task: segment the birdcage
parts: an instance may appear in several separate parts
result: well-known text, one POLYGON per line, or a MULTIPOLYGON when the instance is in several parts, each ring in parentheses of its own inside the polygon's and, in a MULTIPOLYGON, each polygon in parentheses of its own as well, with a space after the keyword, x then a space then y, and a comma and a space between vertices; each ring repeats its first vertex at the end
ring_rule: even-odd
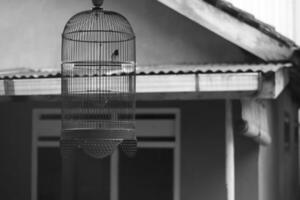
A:
POLYGON ((62 63, 61 67, 62 97, 62 124, 61 147, 63 156, 67 156, 80 149, 89 155, 96 158, 102 158, 113 153, 114 150, 119 146, 122 151, 129 155, 135 154, 136 146, 136 137, 134 132, 135 126, 135 68, 136 64, 135 45, 135 35, 131 26, 125 17, 115 12, 105 10, 101 7, 104 0, 93 0, 94 5, 93 9, 81 12, 73 16, 66 24, 62 36, 62 63))

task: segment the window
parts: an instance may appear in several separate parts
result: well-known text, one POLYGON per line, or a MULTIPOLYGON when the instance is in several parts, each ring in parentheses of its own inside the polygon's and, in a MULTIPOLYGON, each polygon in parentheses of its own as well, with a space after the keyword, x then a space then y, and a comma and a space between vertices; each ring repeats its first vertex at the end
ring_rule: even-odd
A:
MULTIPOLYGON (((125 200, 130 199, 132 200, 149 199, 179 200, 180 157, 179 124, 180 114, 178 109, 139 109, 136 116, 137 122, 138 152, 134 158, 129 158, 121 152, 117 151, 110 157, 100 160, 93 159, 81 152, 77 158, 75 185, 77 199, 90 199, 125 200)), ((56 109, 37 109, 33 111, 33 125, 32 194, 32 200, 53 200, 60 199, 61 191, 61 161, 59 149, 60 123, 60 110, 56 109)))
POLYGON ((161 200, 172 199, 173 195, 173 169, 174 157, 173 159, 174 152, 173 148, 166 148, 148 147, 146 148, 140 148, 136 156, 132 159, 120 154, 119 165, 119 200, 142 200, 154 200, 152 199, 161 200))
POLYGON ((294 142, 296 147, 298 147, 299 143, 299 131, 298 122, 295 122, 294 131, 294 142))
POLYGON ((290 118, 288 113, 285 113, 284 118, 284 144, 285 150, 288 151, 290 147, 291 138, 290 129, 291 129, 290 124, 290 118))

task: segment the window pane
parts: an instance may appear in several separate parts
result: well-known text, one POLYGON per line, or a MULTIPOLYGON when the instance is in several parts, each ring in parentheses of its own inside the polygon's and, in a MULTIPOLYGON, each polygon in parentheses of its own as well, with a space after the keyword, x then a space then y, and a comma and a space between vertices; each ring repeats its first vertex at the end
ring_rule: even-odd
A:
POLYGON ((173 149, 139 149, 135 158, 128 158, 120 152, 119 179, 119 200, 169 200, 173 199, 173 149))
MULTIPOLYGON (((95 159, 88 156, 84 153, 82 151, 78 151, 76 164, 75 169, 76 171, 74 179, 76 181, 75 185, 74 194, 77 200, 94 200, 98 199, 105 200, 109 200, 110 188, 110 157, 103 159, 95 159)), ((61 173, 62 169, 60 151, 58 148, 39 148, 38 153, 38 200, 61 200, 61 173)))
POLYGON ((78 164, 77 175, 78 175, 77 179, 78 189, 77 187, 78 200, 109 200, 110 194, 110 156, 103 159, 98 159, 92 158, 81 151, 77 154, 77 166, 78 164))
POLYGON ((38 199, 41 200, 60 200, 61 180, 61 166, 60 153, 58 148, 39 148, 38 153, 38 199))

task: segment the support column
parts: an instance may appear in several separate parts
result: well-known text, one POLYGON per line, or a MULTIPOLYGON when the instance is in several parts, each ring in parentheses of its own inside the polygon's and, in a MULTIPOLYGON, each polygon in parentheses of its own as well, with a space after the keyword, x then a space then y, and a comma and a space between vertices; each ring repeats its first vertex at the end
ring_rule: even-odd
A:
POLYGON ((235 172, 234 151, 234 137, 233 132, 234 134, 233 127, 232 104, 232 100, 227 99, 226 101, 225 118, 225 123, 226 129, 225 127, 226 133, 225 142, 226 142, 225 146, 226 158, 226 182, 227 200, 235 200, 235 172))

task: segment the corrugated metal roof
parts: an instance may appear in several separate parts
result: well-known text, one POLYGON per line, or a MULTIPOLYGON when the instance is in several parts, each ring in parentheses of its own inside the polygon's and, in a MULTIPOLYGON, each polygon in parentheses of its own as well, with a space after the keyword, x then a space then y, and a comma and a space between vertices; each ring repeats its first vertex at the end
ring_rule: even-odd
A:
MULTIPOLYGON (((137 66, 136 75, 161 75, 184 74, 209 73, 232 73, 255 72, 263 72, 261 73, 275 72, 282 68, 292 67, 292 63, 268 63, 248 64, 242 63, 244 64, 179 64, 169 65, 137 66)), ((14 69, 10 69, 0 70, 0 79, 21 79, 44 78, 56 78, 61 76, 60 69, 42 69, 20 68, 16 68, 14 69)))
POLYGON ((201 73, 233 73, 240 72, 238 73, 247 72, 263 72, 261 73, 273 72, 277 71, 281 68, 290 67, 293 65, 290 63, 268 63, 248 64, 243 63, 241 64, 206 64, 184 65, 185 64, 177 65, 172 65, 150 66, 141 66, 137 67, 137 74, 178 74, 201 73))

